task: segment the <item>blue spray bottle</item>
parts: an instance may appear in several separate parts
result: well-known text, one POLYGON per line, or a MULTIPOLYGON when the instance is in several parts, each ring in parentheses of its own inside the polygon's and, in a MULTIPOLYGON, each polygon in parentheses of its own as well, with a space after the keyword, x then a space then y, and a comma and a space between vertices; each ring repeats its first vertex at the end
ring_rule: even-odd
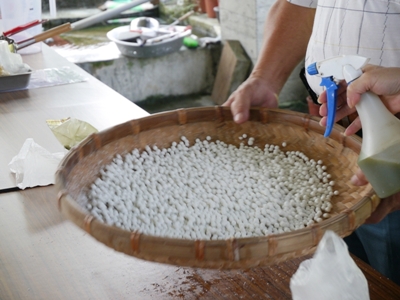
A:
MULTIPOLYGON (((359 166, 379 197, 384 198, 394 194, 400 191, 400 120, 391 113, 388 110, 378 96, 370 92, 366 92, 361 96, 361 100, 356 106, 357 111, 360 118, 363 130, 363 136, 362 145, 358 161, 359 166)), ((349 84, 358 78, 362 73, 362 68, 368 63, 369 59, 364 57, 353 55, 344 55, 314 63, 308 66, 307 71, 310 75, 317 75, 322 77, 321 86, 326 87, 328 113, 326 130, 324 136, 328 138, 334 124, 336 111, 338 82, 343 79, 349 84)))

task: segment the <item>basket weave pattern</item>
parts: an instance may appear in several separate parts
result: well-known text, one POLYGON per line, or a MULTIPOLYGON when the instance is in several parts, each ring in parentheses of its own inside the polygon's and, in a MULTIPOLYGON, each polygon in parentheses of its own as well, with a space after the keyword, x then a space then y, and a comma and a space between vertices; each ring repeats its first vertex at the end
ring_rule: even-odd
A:
POLYGON ((229 108, 218 107, 183 109, 157 114, 140 119, 127 122, 90 136, 68 153, 61 163, 56 174, 56 187, 58 191, 58 204, 62 214, 99 241, 116 250, 146 260, 184 266, 227 269, 234 268, 246 268, 271 264, 313 253, 324 232, 331 229, 342 237, 347 236, 365 221, 376 208, 380 200, 369 185, 357 187, 350 184, 350 179, 357 168, 357 160, 361 145, 361 138, 343 136, 343 128, 336 124, 329 139, 323 137, 324 128, 319 125, 319 118, 296 112, 258 108, 251 109, 249 121, 239 125, 233 122, 229 108), (88 189, 98 176, 101 168, 110 163, 116 154, 124 155, 136 148, 143 150, 146 145, 156 145, 160 148, 169 147, 173 141, 179 141, 181 136, 185 136, 192 144, 197 138, 204 139, 209 135, 214 140, 221 140, 228 144, 240 145, 239 137, 244 134, 255 137, 255 145, 263 148, 266 143, 276 145, 287 144, 283 151, 300 151, 315 160, 322 160, 335 183, 335 188, 340 194, 331 199, 333 206, 330 218, 306 228, 287 233, 257 237, 222 240, 189 240, 150 236, 107 225, 91 216, 79 201, 83 192, 88 189))

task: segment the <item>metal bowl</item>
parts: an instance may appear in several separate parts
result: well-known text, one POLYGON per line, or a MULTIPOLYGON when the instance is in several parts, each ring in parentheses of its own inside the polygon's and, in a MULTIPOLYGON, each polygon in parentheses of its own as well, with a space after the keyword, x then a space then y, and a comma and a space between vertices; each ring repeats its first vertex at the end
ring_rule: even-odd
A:
POLYGON ((152 29, 158 29, 159 27, 159 23, 156 19, 148 17, 138 17, 140 18, 136 18, 130 22, 130 28, 140 28, 142 27, 152 29))
POLYGON ((117 47, 123 55, 131 57, 144 58, 154 57, 161 56, 178 51, 182 46, 184 37, 190 34, 192 32, 189 30, 185 30, 186 27, 182 26, 176 26, 180 32, 176 35, 172 37, 159 42, 148 45, 141 45, 140 43, 132 41, 126 41, 121 39, 122 36, 126 36, 130 29, 130 26, 122 26, 114 29, 108 32, 107 35, 108 39, 116 43, 117 47))

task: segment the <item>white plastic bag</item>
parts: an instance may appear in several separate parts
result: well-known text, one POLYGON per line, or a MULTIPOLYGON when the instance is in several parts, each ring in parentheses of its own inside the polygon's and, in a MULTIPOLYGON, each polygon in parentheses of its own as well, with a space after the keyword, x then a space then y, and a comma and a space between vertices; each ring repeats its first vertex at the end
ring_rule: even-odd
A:
POLYGON ((291 279, 290 284, 293 300, 312 300, 316 299, 321 300, 335 300, 339 299, 366 300, 370 299, 369 294, 367 280, 362 272, 351 257, 344 241, 336 234, 332 231, 327 231, 324 235, 319 244, 313 258, 303 261, 296 272, 291 279))
POLYGON ((51 153, 39 145, 35 143, 33 139, 28 138, 24 143, 19 153, 9 162, 10 171, 15 174, 17 187, 24 189, 28 187, 43 186, 53 184, 55 180, 55 173, 61 160, 65 155, 66 152, 55 153, 51 153))

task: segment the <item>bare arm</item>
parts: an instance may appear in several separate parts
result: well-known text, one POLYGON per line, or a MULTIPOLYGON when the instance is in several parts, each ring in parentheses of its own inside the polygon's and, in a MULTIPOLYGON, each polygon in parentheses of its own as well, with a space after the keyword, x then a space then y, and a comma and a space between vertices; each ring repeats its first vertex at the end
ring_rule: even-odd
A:
POLYGON ((293 70, 304 57, 309 39, 311 35, 315 13, 315 9, 306 8, 289 3, 285 0, 277 0, 269 11, 265 25, 264 32, 264 43, 258 60, 252 72, 249 77, 229 98, 224 105, 230 106, 236 122, 241 123, 248 119, 248 111, 251 106, 260 106, 276 108, 278 104, 277 97, 286 81, 293 70))
POLYGON ((278 0, 271 8, 268 14, 264 30, 264 41, 261 53, 252 73, 252 76, 260 78, 267 82, 271 82, 271 85, 274 89, 275 93, 279 93, 292 71, 305 56, 307 47, 311 34, 315 13, 315 9, 307 8, 291 4, 285 0, 278 0))

